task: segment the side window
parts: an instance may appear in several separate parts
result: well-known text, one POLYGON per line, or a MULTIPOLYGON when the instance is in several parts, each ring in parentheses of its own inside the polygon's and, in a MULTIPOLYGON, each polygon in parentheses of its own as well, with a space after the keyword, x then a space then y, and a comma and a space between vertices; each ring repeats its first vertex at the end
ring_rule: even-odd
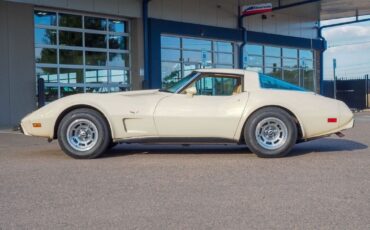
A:
POLYGON ((287 82, 262 74, 259 74, 259 75, 260 84, 261 88, 274 89, 291 90, 300 91, 306 91, 306 90, 302 88, 287 82))
POLYGON ((241 78, 236 76, 235 77, 227 76, 207 75, 203 75, 192 84, 191 87, 195 87, 197 90, 197 94, 195 95, 217 96, 228 96, 236 94, 241 93, 241 78))

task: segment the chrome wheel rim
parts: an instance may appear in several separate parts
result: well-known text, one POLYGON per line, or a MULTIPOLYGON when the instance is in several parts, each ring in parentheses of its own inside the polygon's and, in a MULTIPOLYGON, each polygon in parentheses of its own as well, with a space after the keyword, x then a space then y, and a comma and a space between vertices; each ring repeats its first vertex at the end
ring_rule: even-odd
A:
POLYGON ((270 150, 275 150, 279 148, 285 144, 287 140, 288 132, 287 126, 284 123, 284 122, 277 118, 273 117, 268 117, 259 122, 256 127, 255 134, 256 139, 259 145, 264 148, 270 150))
POLYGON ((93 148, 96 144, 98 140, 99 136, 98 130, 94 123, 89 120, 85 119, 76 119, 70 124, 69 125, 67 129, 66 135, 68 142, 69 145, 74 149, 78 151, 83 152, 87 151, 93 148))

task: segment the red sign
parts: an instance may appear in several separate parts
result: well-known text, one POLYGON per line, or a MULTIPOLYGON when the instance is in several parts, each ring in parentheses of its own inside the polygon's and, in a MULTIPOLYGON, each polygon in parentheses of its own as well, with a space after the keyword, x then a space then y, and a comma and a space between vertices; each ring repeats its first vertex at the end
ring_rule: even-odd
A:
POLYGON ((244 15, 253 15, 267 12, 271 12, 272 10, 272 3, 265 3, 263 4, 250 5, 244 6, 241 9, 241 14, 244 15))

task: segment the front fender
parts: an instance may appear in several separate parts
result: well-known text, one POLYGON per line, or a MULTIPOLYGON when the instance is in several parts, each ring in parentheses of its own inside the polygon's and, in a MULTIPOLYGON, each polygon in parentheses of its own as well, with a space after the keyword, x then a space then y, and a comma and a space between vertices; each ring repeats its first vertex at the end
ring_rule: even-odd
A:
POLYGON ((99 104, 94 95, 84 94, 80 94, 66 97, 53 102, 29 114, 21 120, 21 126, 25 135, 34 136, 44 137, 52 139, 54 138, 54 133, 56 126, 61 119, 65 114, 73 109, 78 108, 89 107, 94 109, 98 111, 104 115, 108 122, 113 136, 115 133, 114 127, 112 126, 106 111, 104 107, 99 104), (34 127, 35 122, 42 125, 39 127, 34 127))

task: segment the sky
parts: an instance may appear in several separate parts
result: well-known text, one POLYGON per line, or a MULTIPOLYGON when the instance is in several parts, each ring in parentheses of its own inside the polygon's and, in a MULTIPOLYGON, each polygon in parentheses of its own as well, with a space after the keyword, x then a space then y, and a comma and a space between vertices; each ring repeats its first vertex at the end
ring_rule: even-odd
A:
MULTIPOLYGON (((344 77, 353 78, 362 76, 366 74, 370 74, 370 22, 363 22, 348 25, 329 28, 323 30, 323 35, 327 42, 328 48, 324 53, 324 79, 333 79, 333 58, 336 58, 337 62, 337 67, 336 72, 338 77, 344 77)), ((333 20, 333 21, 322 22, 322 25, 346 21, 352 19, 333 20)))

